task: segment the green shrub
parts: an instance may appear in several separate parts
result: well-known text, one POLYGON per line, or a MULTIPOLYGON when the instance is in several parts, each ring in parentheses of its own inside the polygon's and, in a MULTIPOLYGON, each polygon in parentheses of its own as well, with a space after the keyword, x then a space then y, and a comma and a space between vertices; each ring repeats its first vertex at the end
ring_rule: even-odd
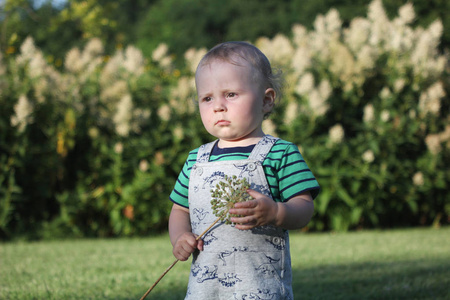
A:
POLYGON ((448 56, 438 53, 438 43, 443 30, 442 23, 438 20, 425 29, 420 27, 413 29, 410 25, 415 16, 412 4, 407 4, 399 9, 399 16, 392 20, 388 19, 379 0, 375 0, 370 4, 367 18, 356 18, 345 29, 336 10, 331 10, 324 16, 318 16, 311 32, 301 25, 293 27, 293 36, 290 40, 281 35, 269 40, 264 38, 257 41, 257 45, 285 70, 289 85, 285 102, 278 116, 268 128, 274 128, 277 134, 298 144, 322 186, 322 193, 316 201, 317 214, 313 219, 312 227, 316 229, 346 230, 350 228, 405 226, 446 222, 449 214, 449 197, 445 187, 449 185, 450 174, 445 166, 449 164, 450 134, 448 56))
MULTIPOLYGON (((63 69, 57 69, 47 62, 40 50, 35 47, 32 38, 27 38, 18 54, 0 58, 0 150, 0 228, 3 239, 25 233, 33 238, 75 236, 122 236, 145 235, 165 230, 171 205, 168 197, 189 151, 212 139, 204 130, 192 99, 194 93, 193 76, 197 63, 206 50, 187 50, 183 69, 177 66, 163 43, 147 59, 133 46, 118 50, 113 56, 106 55, 99 39, 93 39, 82 49, 74 48, 67 53, 63 69)), ((447 222, 450 210, 447 189, 450 183, 450 125, 448 93, 448 56, 438 53, 438 42, 442 33, 441 21, 436 21, 427 28, 411 28, 414 12, 410 3, 400 8, 398 17, 389 21, 379 0, 370 4, 367 18, 356 18, 344 29, 336 9, 317 17, 312 31, 300 25, 293 26, 292 37, 279 35, 272 39, 260 38, 255 42, 274 64, 284 69, 287 85, 285 96, 270 119, 263 123, 265 131, 296 143, 322 186, 322 192, 316 200, 316 214, 308 228, 312 230, 345 230, 363 227, 383 227, 439 224, 447 222)))

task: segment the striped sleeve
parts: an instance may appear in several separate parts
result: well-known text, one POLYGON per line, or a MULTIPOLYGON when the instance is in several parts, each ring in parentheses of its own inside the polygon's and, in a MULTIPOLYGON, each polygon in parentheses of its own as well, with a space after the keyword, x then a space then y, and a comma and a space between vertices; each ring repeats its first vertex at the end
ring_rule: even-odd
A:
POLYGON ((169 197, 171 201, 183 207, 188 208, 189 206, 188 196, 189 192, 189 178, 192 167, 195 163, 197 158, 198 148, 189 153, 188 157, 180 173, 173 189, 169 197))
POLYGON ((294 197, 305 192, 310 191, 313 199, 318 195, 320 188, 319 184, 300 153, 297 146, 287 141, 279 140, 273 147, 267 158, 265 159, 264 164, 267 179, 274 198, 279 201, 285 202, 294 197))

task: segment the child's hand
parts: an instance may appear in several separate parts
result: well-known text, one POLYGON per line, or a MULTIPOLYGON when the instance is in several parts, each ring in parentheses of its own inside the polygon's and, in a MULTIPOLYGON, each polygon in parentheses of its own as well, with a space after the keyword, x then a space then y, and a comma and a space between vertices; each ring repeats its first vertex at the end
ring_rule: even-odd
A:
POLYGON ((236 203, 229 211, 230 214, 240 215, 243 217, 232 217, 230 220, 231 222, 236 223, 236 228, 242 230, 247 230, 256 227, 270 224, 274 224, 277 216, 278 206, 276 202, 272 199, 254 190, 250 189, 246 191, 255 199, 249 201, 236 203))
POLYGON ((202 239, 196 240, 197 236, 191 232, 185 232, 177 239, 173 248, 173 255, 178 259, 181 261, 186 261, 194 251, 198 249, 198 250, 203 251, 203 241, 202 239))

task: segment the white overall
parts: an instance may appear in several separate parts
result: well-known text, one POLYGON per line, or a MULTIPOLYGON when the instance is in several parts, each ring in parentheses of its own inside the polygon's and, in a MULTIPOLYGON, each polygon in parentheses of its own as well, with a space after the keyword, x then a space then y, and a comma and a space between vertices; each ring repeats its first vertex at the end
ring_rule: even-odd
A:
MULTIPOLYGON (((223 299, 239 300, 250 299, 293 299, 291 284, 292 278, 288 236, 288 231, 272 226, 264 226, 249 230, 238 230, 234 226, 218 223, 203 237, 205 250, 195 254, 192 263, 187 294, 185 299, 198 300, 223 299)), ((215 142, 203 145, 199 149, 196 164, 192 167, 189 183, 189 207, 192 230, 195 234, 199 235, 217 219, 211 209, 211 191, 226 175, 231 176, 235 175, 239 178, 246 177, 251 188, 271 197, 270 190, 262 166, 264 159, 277 139, 267 134, 254 148, 248 159, 244 160, 209 162, 210 154, 215 142)))

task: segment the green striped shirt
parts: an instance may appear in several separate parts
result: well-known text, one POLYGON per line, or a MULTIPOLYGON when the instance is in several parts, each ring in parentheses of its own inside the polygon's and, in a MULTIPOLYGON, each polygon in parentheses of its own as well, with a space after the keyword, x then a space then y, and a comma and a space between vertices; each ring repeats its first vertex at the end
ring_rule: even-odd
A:
MULTIPOLYGON (((318 183, 299 151, 297 146, 289 142, 280 139, 273 146, 263 162, 263 167, 270 189, 273 199, 278 202, 285 202, 298 195, 305 192, 310 191, 313 199, 318 195, 320 187, 318 183)), ((196 162, 197 158, 198 148, 189 153, 188 157, 181 171, 170 196, 170 200, 175 203, 184 207, 189 207, 188 197, 189 183, 189 178, 192 167, 196 162)), ((245 147, 238 147, 221 149, 215 146, 210 157, 210 161, 242 160, 248 158, 255 145, 245 147)))

